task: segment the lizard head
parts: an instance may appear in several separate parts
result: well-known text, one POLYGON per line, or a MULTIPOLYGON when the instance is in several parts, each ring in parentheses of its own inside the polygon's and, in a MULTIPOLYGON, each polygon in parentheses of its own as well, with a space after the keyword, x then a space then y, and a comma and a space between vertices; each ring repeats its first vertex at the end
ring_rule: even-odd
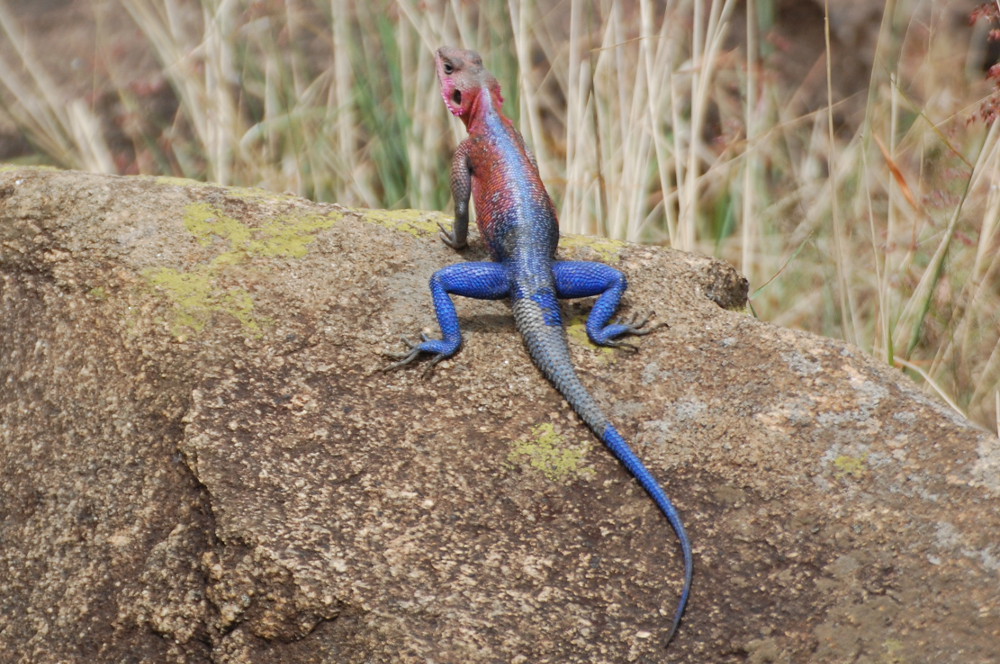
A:
POLYGON ((444 102, 451 113, 460 118, 468 125, 473 107, 480 101, 480 95, 489 95, 498 111, 503 101, 499 84, 490 72, 484 68, 480 55, 474 51, 445 46, 438 49, 435 56, 437 73, 444 102))

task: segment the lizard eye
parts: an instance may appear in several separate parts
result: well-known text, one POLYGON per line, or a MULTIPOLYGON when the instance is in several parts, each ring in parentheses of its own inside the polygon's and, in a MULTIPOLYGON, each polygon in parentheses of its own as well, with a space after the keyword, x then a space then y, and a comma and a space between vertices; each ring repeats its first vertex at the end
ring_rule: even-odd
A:
POLYGON ((450 75, 454 72, 454 68, 452 64, 448 62, 444 62, 442 68, 445 74, 450 75))

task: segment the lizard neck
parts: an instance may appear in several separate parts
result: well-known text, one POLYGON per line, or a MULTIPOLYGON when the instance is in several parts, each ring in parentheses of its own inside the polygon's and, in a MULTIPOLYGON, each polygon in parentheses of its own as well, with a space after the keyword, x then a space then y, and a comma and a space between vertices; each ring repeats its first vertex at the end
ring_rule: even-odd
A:
POLYGON ((490 125, 499 122, 506 126, 512 126, 511 121, 502 113, 502 98, 499 98, 499 94, 484 86, 475 97, 467 114, 461 117, 465 122, 469 134, 487 133, 490 125))

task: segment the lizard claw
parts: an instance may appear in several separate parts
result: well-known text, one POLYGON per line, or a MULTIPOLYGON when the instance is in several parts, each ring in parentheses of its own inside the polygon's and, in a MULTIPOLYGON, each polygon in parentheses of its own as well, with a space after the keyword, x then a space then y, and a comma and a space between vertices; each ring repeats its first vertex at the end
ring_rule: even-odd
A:
POLYGON ((624 351, 633 352, 638 352, 639 349, 637 345, 628 342, 615 340, 610 340, 603 344, 601 344, 607 347, 611 347, 620 349, 624 351))
POLYGON ((410 363, 418 357, 420 353, 418 349, 419 344, 404 336, 400 338, 406 346, 407 350, 400 352, 384 351, 383 355, 397 361, 384 368, 383 371, 390 371, 410 363))
POLYGON ((424 353, 428 353, 432 355, 424 374, 429 374, 435 365, 454 354, 457 348, 448 352, 449 345, 445 341, 432 339, 425 333, 420 333, 421 342, 417 342, 405 337, 400 338, 407 348, 401 352, 384 351, 383 355, 397 361, 382 369, 387 372, 409 364, 416 360, 424 353))
POLYGON ((453 231, 446 228, 443 223, 439 221, 438 223, 440 230, 439 236, 445 244, 454 249, 459 250, 468 245, 465 241, 460 241, 455 236, 453 231))
POLYGON ((594 335, 592 339, 599 345, 618 348, 631 351, 638 351, 638 346, 621 340, 625 335, 643 336, 661 327, 668 326, 664 321, 651 325, 649 324, 653 317, 653 313, 651 312, 640 318, 638 314, 631 317, 620 317, 594 335))
POLYGON ((651 311, 640 319, 639 314, 634 315, 631 319, 623 318, 615 321, 614 323, 625 328, 620 334, 627 334, 641 336, 648 334, 662 327, 670 327, 664 320, 647 327, 647 324, 654 318, 655 313, 651 311))

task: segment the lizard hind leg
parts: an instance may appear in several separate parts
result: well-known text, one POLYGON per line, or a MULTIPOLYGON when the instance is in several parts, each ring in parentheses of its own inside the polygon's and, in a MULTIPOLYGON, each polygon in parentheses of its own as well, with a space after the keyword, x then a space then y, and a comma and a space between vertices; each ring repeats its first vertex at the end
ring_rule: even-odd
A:
POLYGON ((416 342, 405 337, 401 338, 408 349, 398 353, 385 353, 397 361, 385 368, 391 370, 409 364, 425 353, 431 356, 429 368, 441 361, 454 355, 462 345, 462 336, 458 317, 451 295, 457 295, 479 299, 502 299, 510 292, 510 281, 507 270, 500 263, 484 262, 468 262, 448 266, 434 273, 430 280, 430 287, 438 323, 443 335, 441 339, 433 339, 421 333, 421 342, 416 342))
POLYGON ((587 320, 586 327, 589 338, 597 345, 637 350, 634 345, 624 341, 620 338, 630 335, 643 336, 666 324, 649 324, 654 314, 650 313, 641 318, 637 315, 630 318, 612 319, 618 309, 621 298, 627 287, 627 279, 621 271, 602 263, 582 261, 558 261, 552 265, 558 298, 575 298, 599 295, 587 320))

